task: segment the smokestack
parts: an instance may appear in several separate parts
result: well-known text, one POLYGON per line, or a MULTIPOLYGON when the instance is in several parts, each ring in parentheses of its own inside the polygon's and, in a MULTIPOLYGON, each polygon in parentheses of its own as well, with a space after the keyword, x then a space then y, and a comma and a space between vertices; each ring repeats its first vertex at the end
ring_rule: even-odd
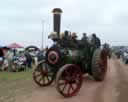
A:
POLYGON ((54 8, 52 12, 53 14, 53 31, 56 32, 57 32, 57 37, 60 38, 60 28, 61 20, 61 16, 62 10, 59 8, 54 8))

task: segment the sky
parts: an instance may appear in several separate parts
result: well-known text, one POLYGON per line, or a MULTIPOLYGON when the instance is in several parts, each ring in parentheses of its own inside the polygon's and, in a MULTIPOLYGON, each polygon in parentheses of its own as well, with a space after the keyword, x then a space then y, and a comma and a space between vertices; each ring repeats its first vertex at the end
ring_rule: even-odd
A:
POLYGON ((61 8, 63 12, 61 16, 61 32, 68 30, 72 32, 76 32, 80 39, 80 36, 81 38, 83 32, 85 32, 89 35, 93 33, 96 33, 98 37, 100 37, 102 43, 106 42, 112 45, 128 45, 128 5, 127 7, 128 1, 126 0, 0 0, 0 45, 7 45, 14 42, 18 43, 24 46, 35 45, 39 47, 41 47, 42 43, 42 31, 43 33, 43 46, 51 45, 52 44, 52 40, 48 39, 48 35, 52 32, 53 32, 53 15, 51 11, 55 8, 61 8))

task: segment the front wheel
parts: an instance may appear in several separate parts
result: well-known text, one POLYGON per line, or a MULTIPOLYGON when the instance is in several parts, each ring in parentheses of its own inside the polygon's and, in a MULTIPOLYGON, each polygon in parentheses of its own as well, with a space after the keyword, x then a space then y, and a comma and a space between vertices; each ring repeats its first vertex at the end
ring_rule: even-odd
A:
POLYGON ((33 78, 36 83, 40 86, 46 86, 50 85, 53 81, 55 76, 54 77, 54 72, 52 71, 50 66, 49 66, 45 60, 40 62, 39 63, 36 67, 33 73, 33 78))

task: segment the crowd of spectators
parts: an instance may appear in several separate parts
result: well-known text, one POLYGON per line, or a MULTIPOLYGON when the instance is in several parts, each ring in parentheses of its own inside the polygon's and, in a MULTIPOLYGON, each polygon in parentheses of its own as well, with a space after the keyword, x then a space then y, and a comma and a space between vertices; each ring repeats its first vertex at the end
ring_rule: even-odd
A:
POLYGON ((42 52, 38 50, 30 49, 26 50, 24 49, 20 50, 22 49, 14 49, 4 48, 0 48, 0 71, 6 71, 4 70, 9 71, 14 71, 16 72, 19 66, 19 69, 24 66, 23 70, 27 69, 25 68, 31 69, 33 64, 37 64, 38 62, 39 61, 43 59, 44 57, 42 52))

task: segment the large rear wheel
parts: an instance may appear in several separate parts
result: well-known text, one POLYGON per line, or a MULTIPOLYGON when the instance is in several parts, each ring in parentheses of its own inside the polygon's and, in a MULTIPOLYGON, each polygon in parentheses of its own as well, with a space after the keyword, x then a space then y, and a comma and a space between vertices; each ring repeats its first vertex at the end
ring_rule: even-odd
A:
POLYGON ((56 78, 56 87, 58 91, 61 95, 65 97, 69 97, 73 96, 80 90, 82 83, 83 79, 82 78, 82 73, 79 67, 75 65, 71 64, 67 64, 63 66, 58 72, 56 78))
POLYGON ((92 60, 92 74, 93 76, 96 81, 103 81, 105 78, 107 70, 107 55, 105 50, 103 49, 104 50, 100 49, 98 49, 94 52, 92 60))

